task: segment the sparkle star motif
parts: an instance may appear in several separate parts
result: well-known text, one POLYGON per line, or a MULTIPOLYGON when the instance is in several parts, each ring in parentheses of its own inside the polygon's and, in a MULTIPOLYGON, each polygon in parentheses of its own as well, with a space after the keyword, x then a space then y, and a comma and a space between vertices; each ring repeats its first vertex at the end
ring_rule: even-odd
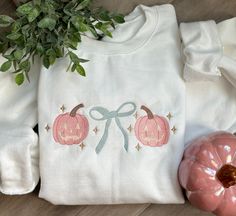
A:
POLYGON ((169 112, 167 116, 166 116, 169 120, 173 117, 171 113, 169 112))
POLYGON ((131 125, 126 129, 131 133, 133 129, 132 125, 131 125))
POLYGON ((66 109, 66 108, 63 104, 60 108, 60 109, 64 114, 64 112, 66 109))
POLYGON ((136 120, 138 117, 138 112, 135 112, 134 116, 136 120))
POLYGON ((97 134, 99 130, 97 127, 97 125, 93 130, 95 134, 97 134))
POLYGON ((45 130, 48 132, 50 130, 50 126, 48 124, 45 126, 45 130))
POLYGON ((172 127, 171 131, 172 130, 174 134, 176 134, 177 128, 175 127, 176 126, 172 127))
POLYGON ((139 143, 134 147, 138 150, 136 151, 140 151, 141 147, 139 143))
POLYGON ((82 143, 79 145, 81 149, 82 151, 85 147, 85 145, 86 144, 82 143))

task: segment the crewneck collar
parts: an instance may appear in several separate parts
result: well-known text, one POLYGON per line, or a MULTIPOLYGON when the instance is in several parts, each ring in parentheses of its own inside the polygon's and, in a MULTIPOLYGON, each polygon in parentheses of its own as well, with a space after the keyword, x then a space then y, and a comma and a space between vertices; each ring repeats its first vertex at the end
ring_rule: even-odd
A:
MULTIPOLYGON (((118 41, 114 38, 105 40, 96 40, 87 36, 82 36, 82 42, 79 49, 82 52, 86 52, 99 54, 106 55, 127 54, 132 52, 140 48, 146 44, 150 40, 156 29, 158 25, 158 15, 157 6, 149 7, 142 5, 138 5, 129 15, 125 17, 126 22, 118 26, 118 30, 122 32, 122 28, 125 28, 125 26, 139 25, 136 32, 133 32, 132 37, 129 36, 122 41, 118 41)), ((113 33, 115 35, 116 31, 115 29, 113 33)))

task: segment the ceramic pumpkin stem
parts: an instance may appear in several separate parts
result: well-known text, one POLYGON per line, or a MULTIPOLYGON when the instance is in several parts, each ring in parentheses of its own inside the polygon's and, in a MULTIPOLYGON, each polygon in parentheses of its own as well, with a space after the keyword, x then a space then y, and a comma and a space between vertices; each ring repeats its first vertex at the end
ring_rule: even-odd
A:
POLYGON ((225 188, 228 188, 232 186, 236 185, 236 167, 233 166, 229 164, 224 165, 218 172, 217 175, 218 180, 222 183, 225 188))
POLYGON ((145 106, 143 105, 142 104, 141 109, 142 109, 147 113, 148 119, 154 119, 154 116, 151 110, 145 106))
POLYGON ((84 105, 82 104, 80 104, 78 105, 72 109, 71 113, 70 111, 70 116, 73 117, 75 117, 77 112, 79 109, 84 107, 84 105))

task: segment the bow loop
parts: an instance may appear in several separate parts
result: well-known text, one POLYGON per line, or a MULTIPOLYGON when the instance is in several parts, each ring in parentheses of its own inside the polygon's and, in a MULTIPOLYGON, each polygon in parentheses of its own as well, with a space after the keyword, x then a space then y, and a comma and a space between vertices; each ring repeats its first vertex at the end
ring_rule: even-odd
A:
POLYGON ((105 120, 107 119, 107 115, 109 112, 108 110, 102 107, 93 107, 90 111, 89 113, 90 117, 94 119, 94 120, 101 121, 105 120), (95 111, 101 115, 101 117, 98 117, 93 114, 95 111))
POLYGON ((118 117, 126 117, 131 115, 135 112, 136 108, 136 105, 132 102, 127 102, 123 104, 117 109, 118 117), (128 108, 129 105, 131 108, 130 110, 122 112, 120 111, 126 107, 128 108))

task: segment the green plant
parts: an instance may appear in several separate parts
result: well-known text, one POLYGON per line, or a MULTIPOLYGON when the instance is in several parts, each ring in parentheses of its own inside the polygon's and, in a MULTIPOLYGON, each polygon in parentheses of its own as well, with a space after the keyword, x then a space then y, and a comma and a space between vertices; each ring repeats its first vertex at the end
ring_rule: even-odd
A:
POLYGON ((36 55, 41 57, 44 66, 48 68, 55 63, 56 59, 66 56, 70 59, 70 63, 68 70, 79 72, 80 75, 85 76, 85 71, 81 63, 84 63, 88 61, 80 58, 73 52, 81 41, 81 35, 87 32, 91 32, 96 39, 101 39, 104 35, 112 37, 111 31, 108 29, 115 28, 117 23, 124 23, 124 17, 120 14, 111 13, 101 8, 92 9, 91 4, 92 0, 32 0, 17 7, 15 18, 4 15, 0 15, 0 27, 8 28, 6 30, 0 39, 0 52, 7 61, 0 66, 0 71, 5 72, 9 70, 13 65, 15 76, 15 80, 18 85, 21 85, 25 79, 29 80, 29 71, 36 55))

